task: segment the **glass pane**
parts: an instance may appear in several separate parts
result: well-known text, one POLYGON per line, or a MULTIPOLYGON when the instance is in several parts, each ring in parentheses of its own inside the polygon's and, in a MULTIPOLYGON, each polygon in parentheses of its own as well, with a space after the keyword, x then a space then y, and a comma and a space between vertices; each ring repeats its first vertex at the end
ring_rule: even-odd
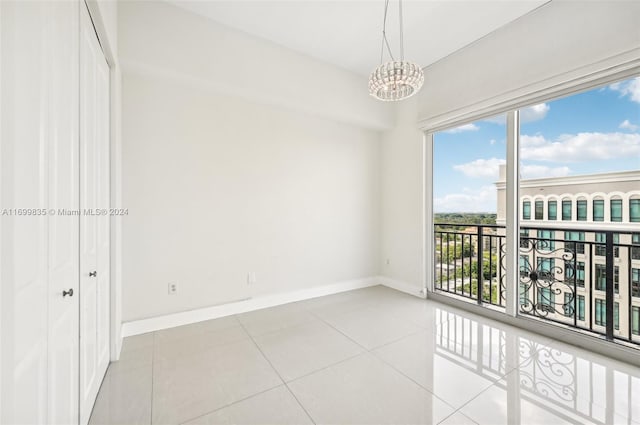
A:
POLYGON ((633 222, 640 222, 640 199, 630 199, 629 202, 629 211, 630 221, 633 222))
POLYGON ((614 199, 610 201, 610 207, 611 221, 614 222, 621 222, 622 220, 622 200, 618 199, 614 199))
POLYGON ((571 220, 571 211, 572 201, 568 200, 563 200, 562 203, 562 219, 563 221, 567 221, 571 220))
POLYGON ((500 255, 505 235, 505 203, 504 196, 506 185, 505 177, 506 151, 506 131, 504 115, 477 121, 435 133, 433 137, 433 196, 435 244, 435 289, 451 296, 469 298, 500 306, 505 302, 504 287, 501 283, 504 257, 500 255))
POLYGON ((543 201, 536 201, 535 204, 535 219, 538 220, 542 220, 543 218, 543 201))
POLYGON ((557 201, 553 200, 555 201, 549 201, 548 204, 548 220, 556 220, 557 218, 557 201))
POLYGON ((593 203, 593 221, 604 221, 604 200, 594 200, 593 203))
POLYGON ((577 220, 580 221, 586 221, 587 219, 587 201, 585 200, 578 200, 577 203, 577 220))
POLYGON ((523 219, 525 220, 529 220, 531 217, 531 205, 529 201, 524 201, 523 204, 523 219))

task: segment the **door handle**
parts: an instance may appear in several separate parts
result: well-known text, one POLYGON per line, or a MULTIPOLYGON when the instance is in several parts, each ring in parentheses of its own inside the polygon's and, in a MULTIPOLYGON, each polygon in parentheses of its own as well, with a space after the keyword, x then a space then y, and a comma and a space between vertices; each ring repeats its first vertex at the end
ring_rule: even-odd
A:
POLYGON ((63 290, 62 294, 64 298, 65 297, 68 295, 71 297, 72 297, 74 293, 73 288, 71 288, 67 291, 63 290))
POLYGON ((96 277, 97 275, 97 271, 94 271, 89 273, 89 277, 96 277))

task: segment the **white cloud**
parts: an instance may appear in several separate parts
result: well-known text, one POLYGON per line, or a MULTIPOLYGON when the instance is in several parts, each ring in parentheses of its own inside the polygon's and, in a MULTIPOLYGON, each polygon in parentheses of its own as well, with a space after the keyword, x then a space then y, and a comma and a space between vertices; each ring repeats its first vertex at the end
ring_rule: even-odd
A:
POLYGON ((492 123, 496 124, 505 125, 506 123, 506 114, 503 114, 484 119, 483 121, 492 123))
POLYGON ((524 123, 536 121, 543 119, 547 114, 550 109, 549 105, 545 103, 542 103, 525 108, 520 110, 520 122, 524 123))
MULTIPOLYGON (((546 116, 550 109, 550 106, 546 103, 539 104, 524 108, 520 110, 520 119, 521 123, 525 123, 537 121, 542 119, 546 116)), ((502 114, 497 116, 486 119, 482 121, 498 124, 505 125, 506 123, 506 114, 502 114)))
POLYGON ((640 77, 636 77, 636 78, 616 83, 609 85, 609 89, 620 93, 621 97, 629 96, 630 100, 634 102, 640 103, 640 77))
POLYGON ((619 128, 624 129, 631 131, 635 131, 639 129, 640 127, 640 126, 633 124, 628 120, 624 120, 619 126, 619 128))
POLYGON ((530 136, 525 135, 521 136, 521 158, 525 159, 561 162, 573 162, 598 159, 608 159, 640 156, 640 134, 617 133, 580 133, 573 135, 569 134, 560 136, 557 140, 547 140, 542 135, 530 136))
POLYGON ((453 134, 458 133, 470 131, 477 131, 479 128, 475 125, 472 123, 468 124, 466 124, 452 129, 446 130, 445 133, 449 133, 453 134))
POLYGON ((477 178, 488 178, 497 179, 499 175, 499 166, 506 163, 505 159, 491 158, 489 159, 477 159, 468 163, 455 165, 453 167, 455 170, 460 171, 467 176, 477 178))
POLYGON ((495 145, 496 141, 495 139, 492 139, 489 141, 490 145, 495 145))
POLYGON ((462 193, 458 193, 448 194, 441 198, 434 198, 434 212, 495 212, 497 203, 497 194, 495 186, 490 186, 485 186, 475 189, 464 189, 462 193))
POLYGON ((523 179, 543 178, 550 177, 562 177, 566 176, 570 174, 570 168, 565 166, 557 167, 552 167, 541 165, 536 165, 532 164, 528 165, 523 164, 521 168, 521 175, 523 179))

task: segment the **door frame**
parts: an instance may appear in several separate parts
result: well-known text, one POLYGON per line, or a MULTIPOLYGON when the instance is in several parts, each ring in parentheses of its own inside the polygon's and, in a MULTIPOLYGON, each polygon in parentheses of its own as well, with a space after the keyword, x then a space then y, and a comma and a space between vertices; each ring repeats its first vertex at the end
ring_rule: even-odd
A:
MULTIPOLYGON (((110 91, 110 126, 109 130, 110 156, 110 208, 118 208, 122 207, 121 184, 122 157, 121 128, 121 70, 115 47, 115 33, 108 30, 117 31, 116 21, 112 22, 112 28, 110 28, 103 12, 111 8, 107 13, 113 13, 117 20, 117 3, 94 0, 80 0, 87 7, 106 60, 109 67, 110 91)), ((121 262, 122 256, 122 216, 110 216, 110 231, 110 360, 115 361, 119 360, 122 343, 121 329, 122 323, 121 314, 122 299, 121 262)))

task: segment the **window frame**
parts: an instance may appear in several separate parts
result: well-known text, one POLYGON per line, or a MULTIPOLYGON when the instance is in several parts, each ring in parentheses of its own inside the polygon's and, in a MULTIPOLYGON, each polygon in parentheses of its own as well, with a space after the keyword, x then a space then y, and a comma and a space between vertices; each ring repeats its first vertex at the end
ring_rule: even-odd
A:
POLYGON ((571 221, 572 219, 572 212, 573 204, 572 200, 568 199, 563 199, 561 204, 562 208, 562 221, 571 221))
POLYGON ((578 199, 576 202, 576 220, 579 221, 587 221, 588 213, 588 205, 587 200, 583 199, 578 199))
POLYGON ((617 199, 610 199, 610 222, 622 222, 623 220, 623 200, 621 199, 615 198, 617 199), (616 214, 614 218, 614 202, 616 206, 616 210, 618 210, 618 205, 619 207, 619 216, 617 215, 616 214))
POLYGON ((640 222, 640 198, 630 198, 629 201, 629 221, 632 222, 640 222))
POLYGON ((594 199, 592 202, 592 221, 597 222, 604 222, 605 210, 605 203, 604 199, 594 199))
MULTIPOLYGON (((421 121, 426 142, 436 132, 453 128, 471 122, 502 113, 507 114, 507 171, 505 180, 506 194, 506 213, 504 221, 506 225, 506 246, 505 264, 507 285, 505 301, 505 312, 508 316, 519 317, 517 284, 518 272, 518 228, 522 219, 519 208, 522 207, 518 193, 520 186, 520 162, 518 142, 520 110, 535 104, 594 89, 631 78, 640 77, 640 65, 623 68, 604 68, 594 73, 586 73, 576 78, 569 78, 555 86, 542 88, 531 93, 521 94, 477 108, 471 108, 458 115, 448 113, 421 121)), ((425 252, 432 252, 432 243, 429 233, 434 231, 432 216, 433 203, 427 200, 425 210, 427 214, 424 239, 425 252)), ((435 268, 432 263, 433 259, 423 255, 426 290, 433 290, 433 284, 428 276, 435 268)), ((427 170, 424 199, 433 200, 433 191, 429 175, 427 170)), ((424 153, 425 161, 431 169, 434 162, 431 146, 427 145, 424 153)), ((587 336, 585 342, 591 341, 587 336)))
POLYGON ((522 203, 522 220, 531 220, 531 202, 525 199, 522 203))

